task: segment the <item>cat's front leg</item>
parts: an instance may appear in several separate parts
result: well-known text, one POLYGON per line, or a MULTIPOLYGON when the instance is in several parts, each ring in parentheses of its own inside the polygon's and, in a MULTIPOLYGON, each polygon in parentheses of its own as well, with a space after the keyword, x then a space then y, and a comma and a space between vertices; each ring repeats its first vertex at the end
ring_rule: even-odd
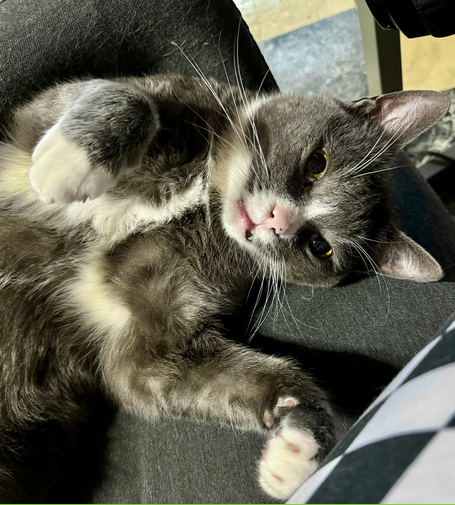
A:
POLYGON ((260 484, 266 492, 275 497, 285 499, 295 492, 314 472, 333 444, 333 435, 331 423, 327 417, 327 407, 322 404, 317 405, 318 401, 310 401, 311 405, 308 405, 308 398, 304 398, 304 403, 300 404, 301 395, 287 396, 283 395, 278 398, 272 412, 266 410, 264 416, 265 420, 271 427, 268 441, 259 466, 259 474, 260 484), (316 412, 321 409, 326 412, 316 412))
POLYGON ((32 165, 29 174, 31 184, 41 200, 48 203, 69 203, 98 197, 113 186, 117 177, 126 169, 138 167, 147 148, 158 128, 158 116, 151 98, 133 85, 101 80, 94 80, 80 84, 80 95, 39 141, 32 154, 32 165))
POLYGON ((332 415, 325 395, 307 374, 292 362, 282 358, 267 356, 224 339, 211 332, 198 336, 186 345, 144 362, 144 353, 125 348, 113 359, 112 348, 104 365, 104 375, 112 392, 125 407, 146 416, 154 417, 160 414, 178 416, 183 414, 198 420, 213 418, 236 425, 241 428, 257 430, 267 434, 268 440, 259 467, 259 481, 264 490, 272 496, 282 499, 289 497, 314 471, 333 445, 332 415))

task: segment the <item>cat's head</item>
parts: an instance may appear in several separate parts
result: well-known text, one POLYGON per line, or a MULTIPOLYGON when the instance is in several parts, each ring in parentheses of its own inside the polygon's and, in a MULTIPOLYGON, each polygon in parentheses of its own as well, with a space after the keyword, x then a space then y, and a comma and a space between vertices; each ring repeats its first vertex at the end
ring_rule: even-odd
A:
POLYGON ((253 254, 261 264, 283 280, 299 284, 325 286, 336 284, 353 271, 380 270, 384 275, 417 281, 434 281, 442 278, 442 269, 432 256, 397 228, 391 217, 388 201, 389 173, 396 165, 394 159, 397 151, 437 121, 449 107, 451 101, 446 95, 428 91, 408 91, 347 103, 325 96, 306 98, 275 96, 256 101, 242 112, 240 120, 232 124, 214 158, 213 180, 221 195, 223 226, 228 235, 253 254))

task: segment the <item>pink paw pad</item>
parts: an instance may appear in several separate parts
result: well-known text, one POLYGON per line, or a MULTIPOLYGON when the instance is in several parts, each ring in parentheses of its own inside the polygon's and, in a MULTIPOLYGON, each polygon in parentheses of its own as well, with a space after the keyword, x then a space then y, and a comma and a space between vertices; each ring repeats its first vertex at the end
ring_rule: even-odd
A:
POLYGON ((260 463, 260 483, 265 491, 276 498, 286 499, 317 469, 317 462, 315 458, 319 450, 319 446, 310 432, 287 426, 285 421, 269 441, 260 463))

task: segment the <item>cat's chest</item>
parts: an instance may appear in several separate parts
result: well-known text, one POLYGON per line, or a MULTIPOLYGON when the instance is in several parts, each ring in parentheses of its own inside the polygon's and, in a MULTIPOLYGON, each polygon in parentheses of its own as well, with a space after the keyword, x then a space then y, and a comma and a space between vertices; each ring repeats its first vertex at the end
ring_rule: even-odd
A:
POLYGON ((149 187, 156 187, 157 181, 140 180, 133 182, 137 189, 129 188, 128 191, 109 192, 95 199, 84 202, 75 202, 68 205, 54 205, 41 202, 30 186, 28 175, 31 164, 30 155, 11 145, 5 145, 0 153, 0 177, 1 186, 0 193, 2 203, 17 216, 29 221, 46 225, 65 233, 82 225, 91 225, 95 232, 109 243, 114 244, 129 235, 151 227, 160 226, 180 217, 190 209, 206 202, 206 187, 203 173, 196 173, 184 183, 175 186, 161 198, 157 195, 153 196, 139 189, 149 187))
POLYGON ((189 210, 205 203, 206 196, 204 182, 201 178, 197 178, 181 192, 176 192, 167 199, 150 201, 137 196, 120 197, 116 195, 107 194, 91 202, 74 204, 65 210, 65 218, 69 221, 90 220, 95 230, 101 235, 109 238, 111 242, 116 242, 131 234, 147 228, 161 226, 180 217, 189 210))

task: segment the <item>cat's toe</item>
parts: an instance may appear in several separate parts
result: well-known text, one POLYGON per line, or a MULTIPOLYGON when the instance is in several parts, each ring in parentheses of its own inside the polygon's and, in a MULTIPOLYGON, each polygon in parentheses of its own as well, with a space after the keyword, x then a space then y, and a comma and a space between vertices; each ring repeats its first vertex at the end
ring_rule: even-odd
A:
POLYGON ((29 177, 32 188, 38 195, 39 199, 47 203, 67 204, 76 201, 84 201, 88 198, 92 199, 98 197, 113 186, 114 180, 111 174, 100 167, 93 166, 84 150, 65 138, 61 131, 59 124, 55 124, 44 136, 37 145, 32 155, 33 164, 29 173, 29 177))
POLYGON ((319 450, 318 444, 310 432, 283 425, 270 440, 261 460, 259 470, 259 478, 261 486, 267 493, 276 498, 283 499, 289 498, 311 475, 316 469, 318 464, 315 458, 319 450))

